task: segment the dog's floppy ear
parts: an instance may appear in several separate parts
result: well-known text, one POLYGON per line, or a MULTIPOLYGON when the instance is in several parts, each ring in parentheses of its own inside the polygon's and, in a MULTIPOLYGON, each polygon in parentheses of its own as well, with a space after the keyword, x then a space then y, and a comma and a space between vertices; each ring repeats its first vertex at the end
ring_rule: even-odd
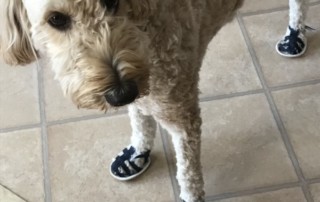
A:
POLYGON ((152 14, 155 8, 156 1, 154 0, 129 0, 129 1, 131 5, 131 14, 134 19, 140 20, 144 19, 152 14))
POLYGON ((24 65, 33 62, 35 59, 35 53, 31 44, 30 37, 30 25, 25 8, 24 8, 22 0, 0 0, 0 57, 2 57, 7 64, 14 65, 24 65))

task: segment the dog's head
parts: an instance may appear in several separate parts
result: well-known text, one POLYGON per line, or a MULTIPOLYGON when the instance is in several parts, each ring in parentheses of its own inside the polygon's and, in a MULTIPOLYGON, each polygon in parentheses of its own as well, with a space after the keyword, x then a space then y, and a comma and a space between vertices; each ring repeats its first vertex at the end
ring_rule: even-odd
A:
POLYGON ((115 107, 121 106, 131 103, 137 98, 147 93, 150 61, 149 38, 143 27, 146 26, 148 17, 153 13, 154 0, 145 0, 0 0, 0 54, 8 64, 23 65, 34 61, 38 51, 43 52, 51 61, 52 68, 62 87, 64 93, 72 98, 73 102, 81 108, 97 108, 105 110, 110 106, 115 107))

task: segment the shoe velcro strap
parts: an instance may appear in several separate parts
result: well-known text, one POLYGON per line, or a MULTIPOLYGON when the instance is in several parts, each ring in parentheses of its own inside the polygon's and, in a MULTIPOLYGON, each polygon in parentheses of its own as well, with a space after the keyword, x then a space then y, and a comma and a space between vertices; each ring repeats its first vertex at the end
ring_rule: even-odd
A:
POLYGON ((139 167, 134 163, 135 162, 130 161, 129 162, 130 166, 138 173, 139 172, 143 169, 139 167))

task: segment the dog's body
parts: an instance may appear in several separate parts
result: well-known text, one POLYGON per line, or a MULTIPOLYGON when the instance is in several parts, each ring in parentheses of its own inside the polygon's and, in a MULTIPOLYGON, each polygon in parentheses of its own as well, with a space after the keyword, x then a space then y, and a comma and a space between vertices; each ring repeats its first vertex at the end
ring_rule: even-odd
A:
MULTIPOLYGON (((223 25, 232 19, 236 11, 242 4, 244 0, 206 0, 202 1, 186 0, 129 0, 125 1, 97 0, 0 0, 1 7, 0 12, 1 19, 7 19, 1 24, 0 47, 0 52, 7 63, 16 65, 30 63, 36 59, 34 49, 45 54, 51 59, 52 67, 64 91, 74 102, 78 107, 106 109, 129 104, 129 112, 133 132, 131 143, 139 152, 152 149, 157 120, 172 136, 177 158, 177 177, 181 190, 181 198, 187 202, 204 200, 203 181, 200 160, 200 146, 201 122, 198 95, 198 89, 199 71, 208 43, 223 25)), ((290 0, 295 3, 302 0, 290 0)))
POLYGON ((129 114, 132 121, 133 134, 132 139, 132 145, 140 150, 151 149, 155 128, 146 127, 146 125, 150 126, 154 126, 152 117, 168 131, 172 136, 177 158, 177 178, 181 188, 181 198, 187 201, 200 201, 204 198, 203 183, 200 161, 200 143, 201 125, 200 110, 198 104, 198 91, 199 69, 208 44, 212 38, 224 24, 232 19, 237 8, 242 4, 242 0, 214 1, 210 0, 204 1, 186 1, 170 1, 173 10, 169 12, 170 18, 166 17, 166 22, 164 22, 167 26, 157 40, 155 44, 157 44, 155 65, 150 71, 150 93, 147 97, 137 100, 136 106, 130 106, 129 114), (143 138, 141 134, 149 134, 143 138), (153 115, 150 118, 143 115, 153 115), (144 125, 141 129, 139 124, 144 125), (168 40, 163 44, 164 40, 168 40))

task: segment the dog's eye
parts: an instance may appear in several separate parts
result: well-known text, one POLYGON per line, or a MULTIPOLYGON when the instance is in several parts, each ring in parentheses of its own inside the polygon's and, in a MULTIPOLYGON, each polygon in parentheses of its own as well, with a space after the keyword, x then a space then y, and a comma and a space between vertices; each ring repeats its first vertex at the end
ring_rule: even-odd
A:
POLYGON ((116 11, 118 8, 119 4, 119 0, 102 0, 102 4, 106 6, 107 10, 111 12, 116 12, 116 11))
POLYGON ((49 25, 61 31, 63 31, 69 28, 70 28, 71 22, 71 21, 70 17, 64 14, 57 12, 53 12, 50 16, 48 20, 49 25))

